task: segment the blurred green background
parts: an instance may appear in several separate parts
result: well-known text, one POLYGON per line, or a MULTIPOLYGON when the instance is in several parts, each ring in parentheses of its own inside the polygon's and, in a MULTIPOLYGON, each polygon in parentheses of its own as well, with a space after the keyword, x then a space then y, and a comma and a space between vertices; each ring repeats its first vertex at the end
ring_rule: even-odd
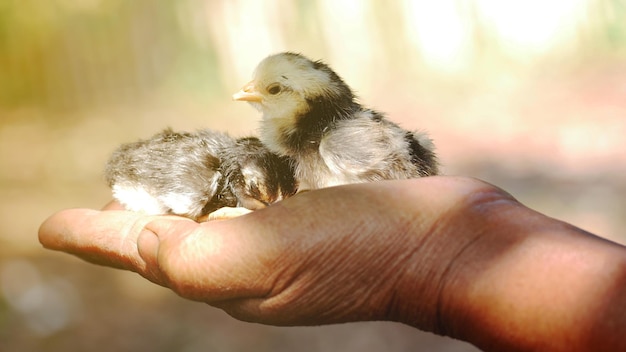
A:
POLYGON ((250 77, 257 62, 271 53, 290 49, 329 63, 358 93, 364 103, 385 112, 406 128, 429 130, 437 145, 445 173, 479 177, 506 189, 530 207, 621 243, 626 243, 626 141, 626 3, 622 0, 567 0, 510 2, 482 0, 398 1, 270 0, 262 1, 192 0, 166 1, 137 0, 1 0, 0 9, 0 351, 294 351, 474 351, 473 346, 390 323, 363 323, 311 328, 278 328, 238 322, 217 309, 185 300, 132 274, 91 265, 69 256, 43 250, 36 239, 38 225, 54 211, 70 207, 100 207, 111 198, 102 176, 104 162, 118 144, 149 136, 167 126, 180 130, 210 128, 227 131, 236 136, 255 132, 259 115, 253 108, 229 99, 250 77))

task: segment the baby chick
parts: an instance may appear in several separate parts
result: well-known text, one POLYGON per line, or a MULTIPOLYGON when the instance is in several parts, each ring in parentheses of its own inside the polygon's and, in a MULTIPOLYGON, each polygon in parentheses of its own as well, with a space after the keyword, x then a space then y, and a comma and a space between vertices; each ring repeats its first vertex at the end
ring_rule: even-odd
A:
POLYGON ((220 157, 223 161, 221 171, 224 175, 224 182, 237 200, 237 206, 253 210, 262 208, 295 194, 296 186, 292 164, 288 158, 276 155, 264 146, 257 137, 246 137, 235 140, 235 146, 221 149, 220 157))
POLYGON ((209 130, 202 130, 195 133, 177 132, 168 129, 146 140, 124 144, 113 153, 105 168, 105 179, 112 189, 114 198, 130 210, 144 212, 150 214, 176 214, 198 220, 223 207, 244 207, 252 210, 261 208, 294 194, 296 187, 290 162, 286 158, 278 156, 265 148, 257 138, 249 137, 236 140, 225 134, 209 130))
POLYGON ((233 95, 233 100, 246 101, 263 113, 259 138, 271 151, 294 159, 296 178, 300 184, 299 190, 322 188, 337 185, 391 179, 405 179, 438 174, 438 167, 432 141, 425 133, 407 131, 390 121, 381 113, 364 107, 358 103, 351 89, 331 68, 321 61, 313 61, 299 54, 287 52, 270 56, 261 61, 254 72, 253 80, 244 86, 241 91, 233 95))

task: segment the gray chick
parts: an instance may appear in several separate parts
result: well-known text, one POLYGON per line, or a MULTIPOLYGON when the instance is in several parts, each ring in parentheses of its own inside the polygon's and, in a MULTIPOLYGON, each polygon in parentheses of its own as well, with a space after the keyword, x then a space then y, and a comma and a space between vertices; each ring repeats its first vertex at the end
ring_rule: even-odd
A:
POLYGON ((263 114, 259 138, 271 151, 294 159, 296 178, 300 185, 299 190, 320 188, 344 184, 391 179, 405 179, 438 174, 438 164, 431 139, 424 133, 405 130, 389 120, 381 113, 364 107, 358 103, 350 87, 327 65, 320 61, 313 61, 299 54, 287 52, 270 56, 261 61, 254 72, 253 80, 232 96, 234 100, 249 102, 263 114))
POLYGON ((112 155, 105 167, 105 178, 113 193, 114 198, 124 205, 126 209, 151 214, 173 214, 185 216, 197 220, 221 208, 228 207, 242 207, 252 210, 261 208, 295 194, 296 186, 290 161, 271 152, 255 137, 235 139, 225 134, 210 130, 201 130, 194 133, 184 132, 174 132, 169 128, 149 139, 121 145, 112 155))

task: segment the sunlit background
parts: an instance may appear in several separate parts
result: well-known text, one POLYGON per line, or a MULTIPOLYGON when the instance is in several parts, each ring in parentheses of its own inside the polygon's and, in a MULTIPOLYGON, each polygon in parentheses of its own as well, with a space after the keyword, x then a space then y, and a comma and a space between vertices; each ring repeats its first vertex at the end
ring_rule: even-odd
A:
POLYGON ((220 311, 198 303, 188 302, 129 273, 98 267, 62 254, 42 250, 36 238, 38 225, 55 210, 71 207, 100 207, 111 198, 102 176, 105 159, 118 144, 148 137, 166 126, 179 130, 214 128, 238 136, 256 132, 259 116, 254 109, 229 97, 250 78, 257 61, 272 53, 289 50, 327 61, 358 93, 363 103, 383 111, 405 128, 428 130, 436 142, 445 173, 479 177, 504 188, 530 207, 618 242, 626 243, 626 60, 626 3, 622 0, 499 1, 495 0, 384 1, 192 0, 164 1, 140 0, 1 0, 0 5, 0 351, 453 351, 474 351, 472 346, 391 323, 363 323, 311 328, 278 328, 238 322, 220 311))

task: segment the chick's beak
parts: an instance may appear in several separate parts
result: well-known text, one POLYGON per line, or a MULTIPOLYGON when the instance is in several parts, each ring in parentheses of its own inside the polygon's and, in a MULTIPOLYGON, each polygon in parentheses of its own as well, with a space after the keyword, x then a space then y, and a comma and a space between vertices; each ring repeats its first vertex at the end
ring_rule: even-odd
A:
POLYGON ((260 102, 262 101, 262 96, 259 92, 255 90, 254 81, 251 81, 244 86, 240 91, 236 93, 232 96, 233 100, 237 101, 260 102))

